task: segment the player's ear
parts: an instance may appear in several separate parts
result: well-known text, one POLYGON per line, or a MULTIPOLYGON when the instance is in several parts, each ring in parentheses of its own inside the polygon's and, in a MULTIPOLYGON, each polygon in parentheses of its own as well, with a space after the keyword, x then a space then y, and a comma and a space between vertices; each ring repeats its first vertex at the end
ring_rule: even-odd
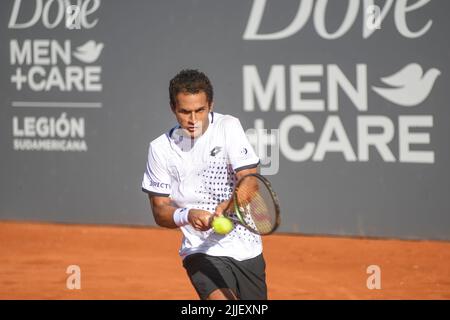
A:
POLYGON ((209 107, 209 112, 212 112, 213 111, 214 103, 215 102, 211 102, 210 106, 209 107))

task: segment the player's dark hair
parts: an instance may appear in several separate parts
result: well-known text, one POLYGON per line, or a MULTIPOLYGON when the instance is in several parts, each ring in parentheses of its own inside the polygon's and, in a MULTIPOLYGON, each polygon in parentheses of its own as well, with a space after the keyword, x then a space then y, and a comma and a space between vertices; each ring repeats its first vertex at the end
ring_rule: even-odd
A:
POLYGON ((201 92, 205 92, 209 106, 213 101, 213 88, 211 83, 208 77, 204 73, 197 70, 190 69, 186 69, 179 72, 175 77, 170 80, 169 90, 170 100, 170 106, 175 109, 176 103, 176 97, 180 92, 192 94, 196 94, 201 92))

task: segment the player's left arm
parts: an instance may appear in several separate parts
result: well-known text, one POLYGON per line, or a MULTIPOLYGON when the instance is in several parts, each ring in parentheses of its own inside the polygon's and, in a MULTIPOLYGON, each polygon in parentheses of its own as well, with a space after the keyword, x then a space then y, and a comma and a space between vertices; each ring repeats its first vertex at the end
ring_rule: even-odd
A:
MULTIPOLYGON (((254 174, 258 173, 258 167, 259 169, 258 165, 257 167, 246 169, 240 170, 236 172, 236 184, 243 177, 249 174, 254 174)), ((215 216, 219 216, 223 215, 224 210, 226 209, 233 200, 233 197, 229 199, 224 201, 217 205, 216 209, 215 210, 215 216)))

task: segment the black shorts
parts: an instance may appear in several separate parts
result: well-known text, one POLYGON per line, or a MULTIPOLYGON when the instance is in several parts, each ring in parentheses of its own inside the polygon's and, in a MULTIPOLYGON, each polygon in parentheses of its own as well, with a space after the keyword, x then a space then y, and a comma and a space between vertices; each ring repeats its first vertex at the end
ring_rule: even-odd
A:
POLYGON ((200 298, 204 300, 214 291, 221 288, 229 288, 233 290, 239 299, 246 300, 267 300, 267 288, 265 280, 265 262, 262 254, 254 258, 242 261, 236 260, 230 257, 218 256, 212 256, 201 253, 195 253, 187 256, 183 261, 183 265, 186 270, 191 281, 200 298))

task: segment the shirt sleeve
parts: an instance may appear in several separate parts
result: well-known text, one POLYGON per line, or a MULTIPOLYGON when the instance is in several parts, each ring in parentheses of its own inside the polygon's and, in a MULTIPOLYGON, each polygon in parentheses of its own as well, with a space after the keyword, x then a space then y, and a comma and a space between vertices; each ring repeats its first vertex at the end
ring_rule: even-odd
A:
POLYGON ((245 133, 239 120, 233 117, 229 117, 225 122, 224 131, 225 129, 226 148, 228 159, 233 168, 236 172, 242 170, 257 167, 260 161, 259 157, 256 154, 245 133))
POLYGON ((152 195, 161 196, 170 196, 171 192, 171 180, 170 175, 167 169, 166 163, 156 152, 155 147, 150 144, 148 154, 148 159, 145 172, 143 177, 142 186, 142 191, 152 195))

